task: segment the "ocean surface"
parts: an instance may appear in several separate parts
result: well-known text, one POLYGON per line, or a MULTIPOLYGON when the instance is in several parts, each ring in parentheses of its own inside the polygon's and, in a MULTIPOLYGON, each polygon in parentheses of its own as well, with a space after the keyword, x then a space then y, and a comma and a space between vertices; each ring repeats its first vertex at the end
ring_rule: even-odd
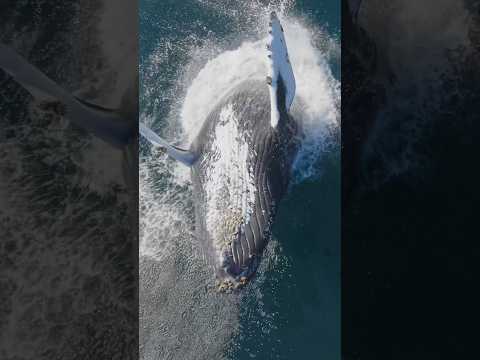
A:
POLYGON ((214 279, 203 258, 202 250, 194 235, 192 193, 188 168, 174 162, 141 139, 140 150, 140 354, 142 359, 340 359, 340 152, 340 3, 336 1, 280 1, 276 3, 202 0, 172 1, 140 0, 140 120, 171 141, 188 146, 216 101, 239 80, 264 77, 266 72, 262 57, 270 10, 276 10, 282 21, 297 83, 297 93, 293 106, 294 115, 303 125, 305 138, 293 169, 290 191, 280 205, 271 240, 262 260, 258 274, 248 286, 235 294, 219 294, 213 289, 214 279))

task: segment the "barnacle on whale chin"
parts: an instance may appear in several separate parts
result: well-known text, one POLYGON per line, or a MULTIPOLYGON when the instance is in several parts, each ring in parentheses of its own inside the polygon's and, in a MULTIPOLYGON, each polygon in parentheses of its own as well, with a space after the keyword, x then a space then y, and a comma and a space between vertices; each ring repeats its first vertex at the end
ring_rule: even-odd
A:
POLYGON ((224 279, 216 282, 216 290, 219 292, 224 292, 229 293, 233 291, 234 290, 239 289, 245 286, 248 282, 248 278, 244 276, 242 276, 237 280, 239 281, 233 282, 233 281, 229 279, 224 279))

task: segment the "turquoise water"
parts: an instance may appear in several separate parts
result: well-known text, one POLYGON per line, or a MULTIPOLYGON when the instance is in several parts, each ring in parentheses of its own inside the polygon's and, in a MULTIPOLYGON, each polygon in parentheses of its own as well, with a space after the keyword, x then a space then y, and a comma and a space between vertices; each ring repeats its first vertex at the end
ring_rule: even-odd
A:
POLYGON ((141 120, 169 139, 187 143, 196 124, 185 118, 190 114, 201 117, 203 106, 193 113, 187 104, 194 103, 189 88, 202 89, 194 95, 202 100, 223 78, 249 72, 240 60, 251 57, 242 43, 261 40, 269 10, 274 8, 285 17, 283 24, 291 38, 287 40, 293 63, 297 55, 297 96, 299 100, 295 111, 305 122, 306 139, 304 148, 294 169, 291 189, 281 205, 273 230, 273 236, 256 279, 238 295, 211 294, 210 284, 213 280, 197 259, 191 223, 192 219, 188 175, 142 141, 141 146, 141 244, 141 310, 140 353, 146 359, 340 359, 340 164, 338 127, 334 123, 338 116, 339 97, 337 89, 340 72, 339 50, 340 6, 338 1, 315 1, 277 2, 277 6, 267 6, 266 2, 204 1, 163 1, 141 0, 140 7, 141 120), (199 82, 197 75, 227 50, 239 49, 230 64, 218 60, 221 72, 211 72, 211 81, 199 82), (332 95, 324 96, 320 93, 332 90, 332 95), (308 62, 317 56, 314 66, 308 62))

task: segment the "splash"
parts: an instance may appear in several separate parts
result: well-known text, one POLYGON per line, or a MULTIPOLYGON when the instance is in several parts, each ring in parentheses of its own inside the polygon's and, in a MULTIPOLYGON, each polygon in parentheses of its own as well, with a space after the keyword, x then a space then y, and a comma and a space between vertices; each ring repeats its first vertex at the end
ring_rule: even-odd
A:
MULTIPOLYGON (((279 16, 284 28, 291 61, 296 81, 297 91, 292 110, 294 116, 303 126, 305 138, 295 165, 295 180, 298 182, 318 175, 320 171, 318 161, 321 156, 332 147, 335 133, 338 129, 340 88, 339 81, 335 79, 331 72, 327 57, 315 45, 319 37, 326 36, 317 30, 308 28, 297 19, 279 16)), ((181 123, 189 143, 193 141, 207 116, 224 96, 246 79, 264 80, 268 71, 264 49, 267 40, 266 36, 260 40, 252 42, 243 42, 239 48, 224 52, 207 62, 189 86, 181 110, 181 123)), ((264 29, 265 16, 260 24, 264 29)), ((329 46, 337 46, 334 42, 329 46)))

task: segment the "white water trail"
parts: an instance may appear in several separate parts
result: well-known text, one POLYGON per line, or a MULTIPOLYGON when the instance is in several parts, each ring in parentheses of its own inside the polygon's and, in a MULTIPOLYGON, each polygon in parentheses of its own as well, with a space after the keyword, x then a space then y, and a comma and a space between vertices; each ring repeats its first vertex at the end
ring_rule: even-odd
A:
MULTIPOLYGON (((204 261, 193 234, 193 207, 188 168, 169 159, 160 152, 153 150, 150 155, 140 158, 140 352, 141 358, 192 359, 223 358, 229 342, 240 329, 240 315, 241 297, 215 293, 212 289, 213 274, 204 261)), ((194 139, 204 120, 221 97, 247 78, 264 80, 267 72, 264 48, 269 10, 267 9, 257 18, 258 40, 239 42, 240 46, 232 51, 226 43, 207 40, 200 46, 179 45, 178 51, 188 53, 190 62, 178 77, 178 82, 164 96, 174 99, 163 135, 171 139, 172 135, 188 144, 194 139)), ((305 135, 302 148, 295 164, 294 183, 317 176, 322 170, 318 160, 329 150, 338 127, 339 83, 332 75, 326 52, 318 50, 318 43, 336 45, 322 32, 306 25, 296 18, 290 18, 280 14, 297 83, 297 91, 292 110, 296 118, 302 122, 305 135)), ((287 260, 279 260, 280 247, 273 238, 267 249, 256 279, 246 291, 260 299, 262 283, 266 281, 265 271, 274 269, 280 273, 287 260)), ((161 50, 150 57, 151 62, 143 71, 161 71, 161 64, 167 51, 161 50)), ((275 314, 264 314, 260 300, 257 306, 269 327, 275 314)), ((154 124, 154 117, 142 112, 140 120, 150 125, 154 124)), ((146 102, 156 105, 157 99, 151 98, 146 102)), ((155 93, 147 89, 144 94, 148 97, 155 93)))

